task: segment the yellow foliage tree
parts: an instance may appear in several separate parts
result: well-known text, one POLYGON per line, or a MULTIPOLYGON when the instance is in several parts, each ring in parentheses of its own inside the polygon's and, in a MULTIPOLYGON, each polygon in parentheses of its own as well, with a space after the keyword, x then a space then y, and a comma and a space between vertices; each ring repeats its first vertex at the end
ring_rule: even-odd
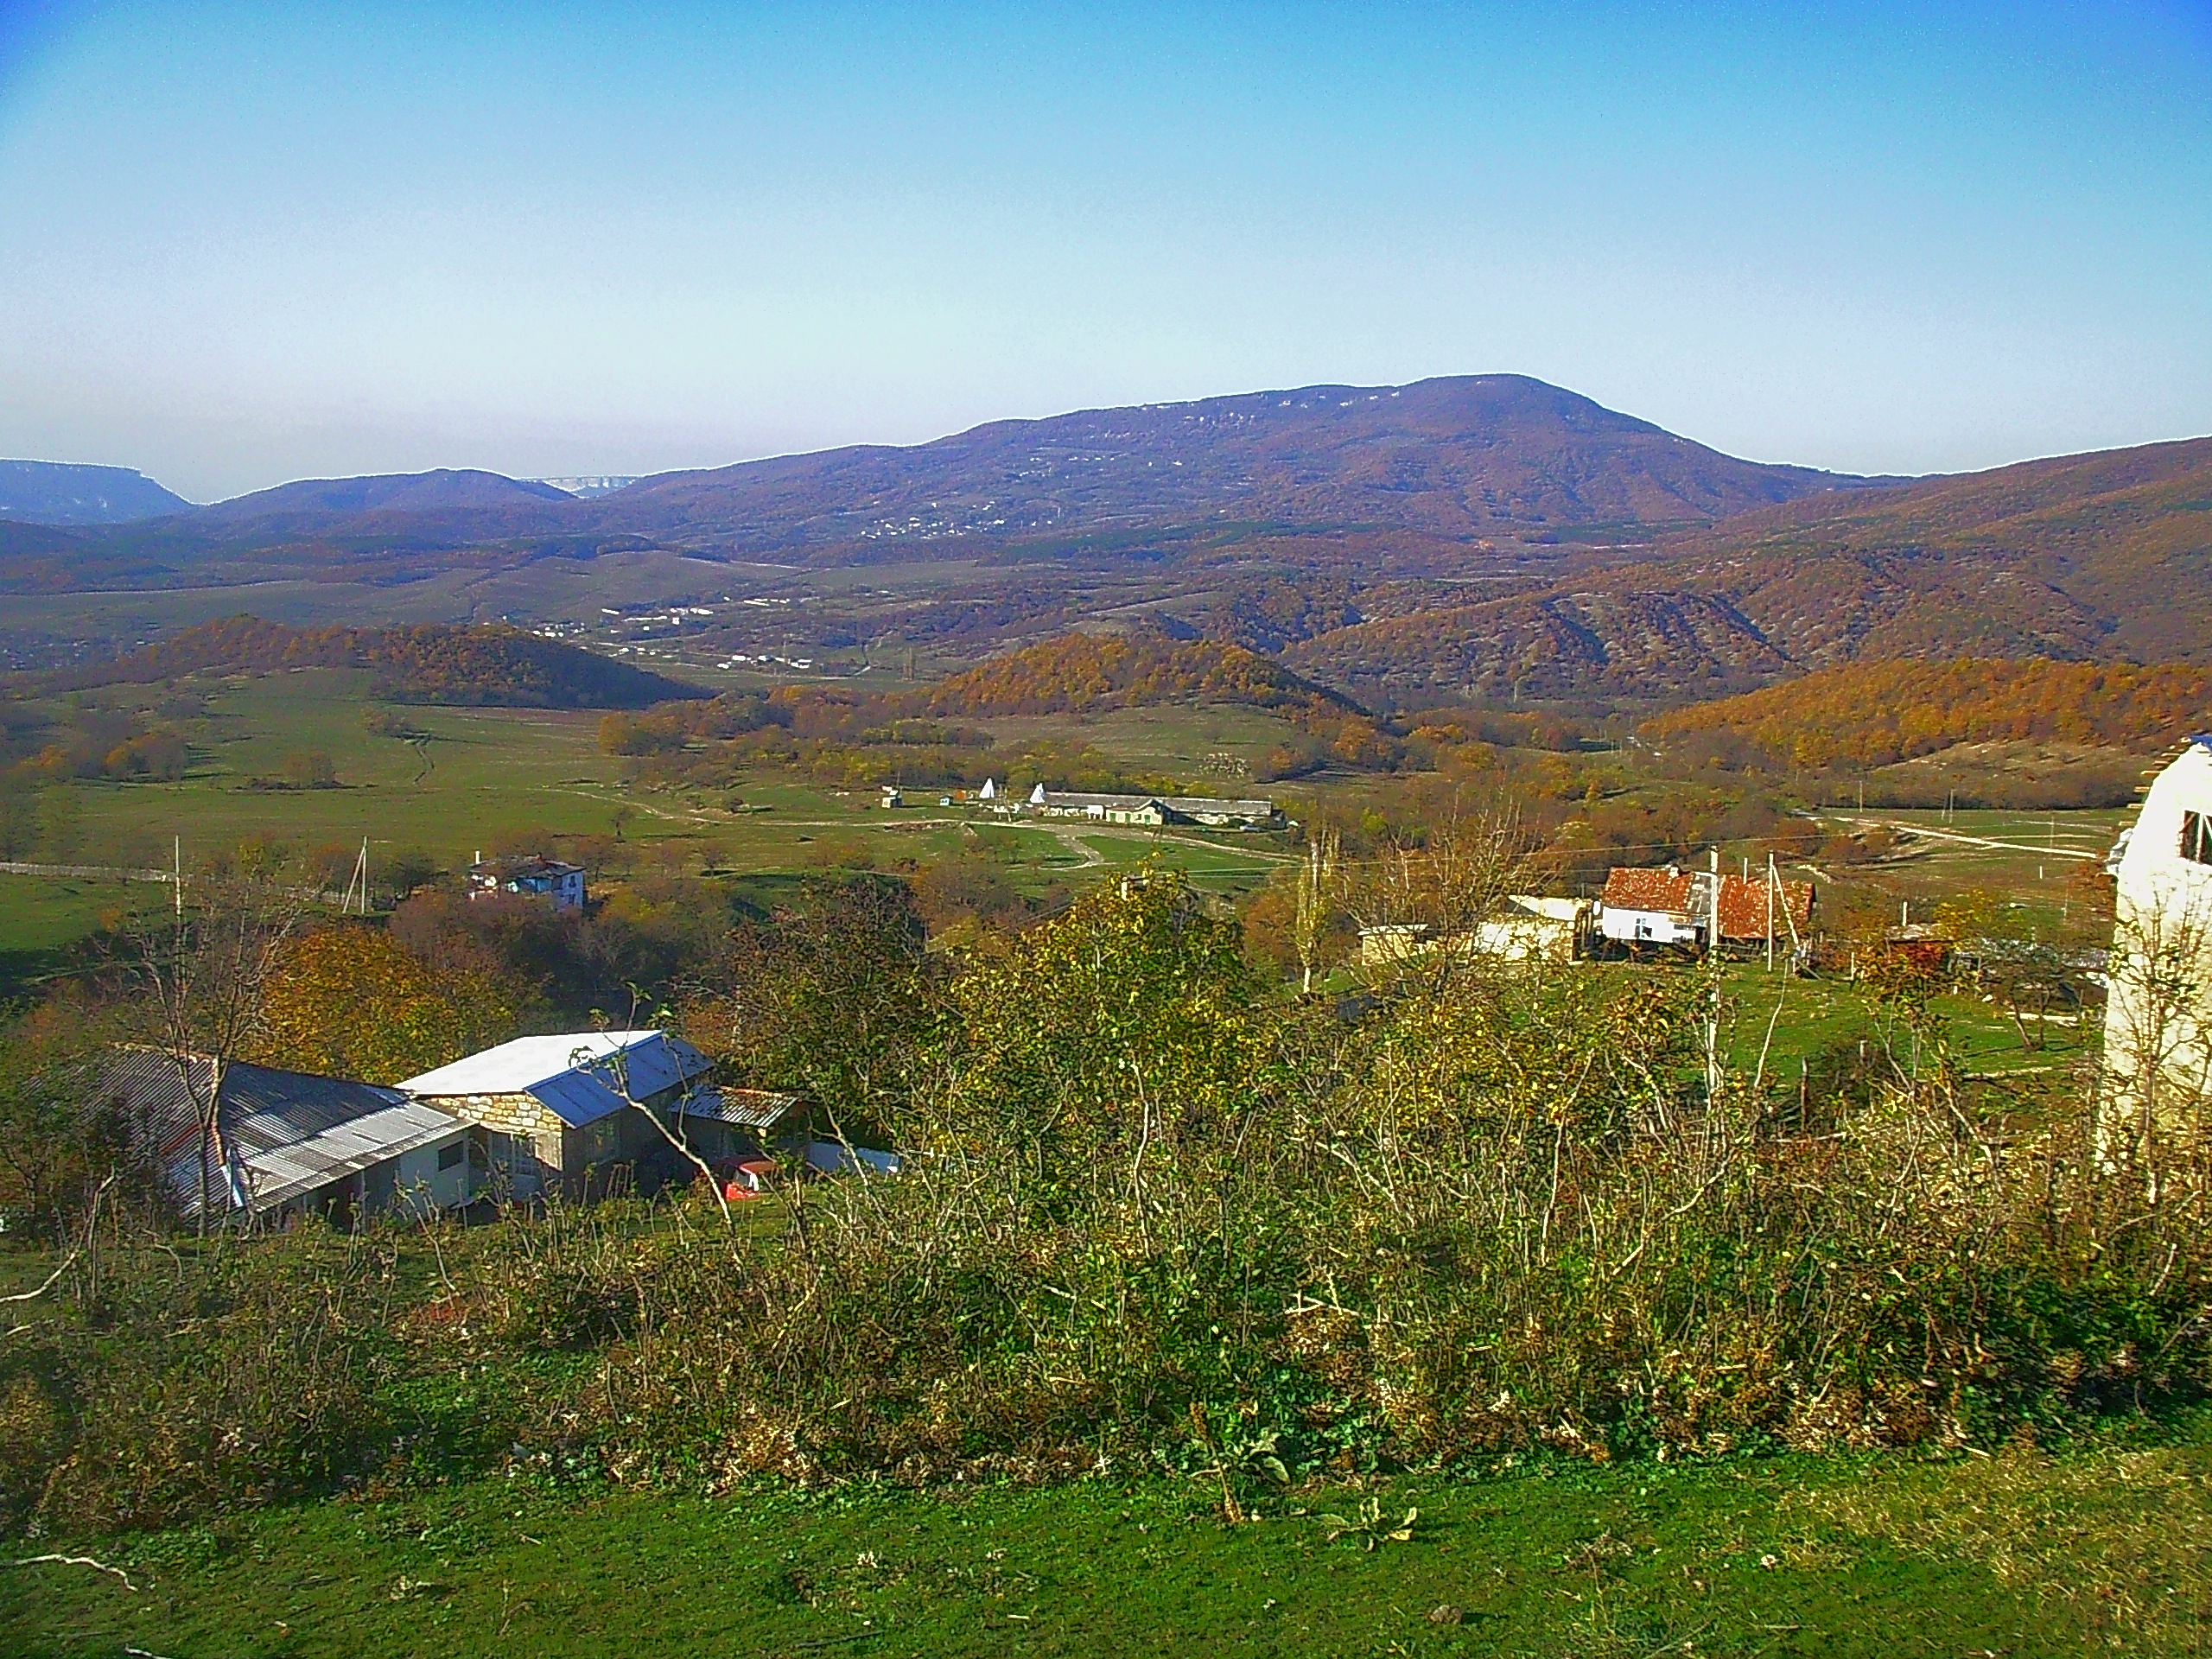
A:
POLYGON ((262 1064, 382 1084, 396 1082, 515 1035, 519 1023, 518 1000, 489 975, 468 970, 438 975, 424 966, 379 927, 356 924, 320 927, 285 944, 267 988, 262 1033, 249 1058, 262 1064))

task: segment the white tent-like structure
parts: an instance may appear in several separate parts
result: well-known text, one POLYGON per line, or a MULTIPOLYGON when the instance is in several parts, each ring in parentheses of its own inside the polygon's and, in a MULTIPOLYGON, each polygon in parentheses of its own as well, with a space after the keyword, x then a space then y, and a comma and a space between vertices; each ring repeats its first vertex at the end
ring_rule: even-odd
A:
POLYGON ((2158 774, 2117 853, 2114 936, 2106 1021, 2105 1057, 2109 1129, 2139 1136, 2201 1124, 2212 1088, 2212 736, 2198 735, 2158 774))

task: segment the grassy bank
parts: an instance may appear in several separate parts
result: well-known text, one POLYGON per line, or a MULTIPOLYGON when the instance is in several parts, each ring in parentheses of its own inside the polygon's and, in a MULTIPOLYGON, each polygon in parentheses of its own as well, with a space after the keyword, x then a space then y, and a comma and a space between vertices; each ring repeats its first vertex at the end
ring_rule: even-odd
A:
POLYGON ((2023 1447, 1942 1461, 1741 1459, 1715 1465, 1539 1465, 1459 1482, 1406 1481, 1373 1493, 1388 1518, 1419 1509, 1410 1540, 1365 1549, 1313 1513, 1358 1511, 1359 1492, 1307 1493, 1252 1524, 1224 1526, 1196 1486, 1098 1480, 1054 1490, 893 1495, 860 1490, 815 1499, 755 1490, 716 1501, 484 1480, 405 1499, 310 1503, 181 1531, 70 1547, 127 1571, 133 1586, 81 1565, 17 1567, 0 1575, 0 1645, 23 1656, 467 1655, 496 1649, 537 1655, 789 1654, 945 1655, 1173 1652, 1624 1655, 2191 1654, 2212 1649, 2212 1450, 2200 1421, 2154 1444, 2122 1433, 2051 1455, 2023 1447))

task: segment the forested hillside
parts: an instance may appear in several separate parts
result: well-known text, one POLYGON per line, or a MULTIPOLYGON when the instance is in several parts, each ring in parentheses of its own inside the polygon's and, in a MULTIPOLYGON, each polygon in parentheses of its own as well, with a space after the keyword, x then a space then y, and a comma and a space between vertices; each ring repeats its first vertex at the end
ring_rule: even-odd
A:
POLYGON ((2110 666, 2039 661, 1968 659, 1957 661, 1894 660, 1827 671, 1747 695, 1688 707, 1645 721, 1642 732, 1659 745, 1690 734, 1728 733, 1749 740, 1786 764, 1813 771, 1842 762, 1872 768, 1928 755, 1960 744, 2043 739, 2154 753, 2212 722, 2212 667, 2176 664, 2110 666))
POLYGON ((45 689, 60 690, 114 683, 149 683, 203 670, 269 672, 301 667, 357 667, 375 671, 377 695, 396 701, 489 706, 625 709, 710 695, 695 687, 505 625, 460 627, 429 624, 392 628, 295 628, 247 615, 203 624, 126 658, 46 677, 45 689))
POLYGON ((1877 493, 1837 494, 1748 514, 1661 545, 1658 557, 1495 600, 1434 607, 1324 633, 1287 652, 1294 666, 1337 684, 1492 691, 1516 684, 1535 696, 1619 695, 1678 699, 1855 661, 1903 658, 2047 658, 2071 661, 2212 661, 2212 439, 2020 465, 1877 493))
POLYGON ((1300 712, 1357 712, 1346 697, 1292 675, 1275 662, 1238 645, 1211 640, 1179 641, 1155 631, 1129 634, 1071 632, 988 662, 931 687, 918 712, 951 715, 1081 712, 1176 702, 1236 702, 1300 712))

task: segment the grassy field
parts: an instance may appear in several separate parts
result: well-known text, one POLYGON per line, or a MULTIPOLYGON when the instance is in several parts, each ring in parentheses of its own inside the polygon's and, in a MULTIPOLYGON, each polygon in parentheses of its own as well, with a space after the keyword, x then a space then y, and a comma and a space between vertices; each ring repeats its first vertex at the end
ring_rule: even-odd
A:
POLYGON ((168 888, 118 880, 60 880, 0 874, 0 1000, 16 995, 67 964, 70 947, 99 930, 120 930, 133 918, 168 903, 168 888))
MULTIPOLYGON (((1912 1042, 1894 1016, 1885 1014, 1861 984, 1843 980, 1790 978, 1752 963, 1737 963, 1724 973, 1723 990, 1730 1018, 1724 1042, 1731 1069, 1750 1075, 1764 1065, 1769 1079, 1795 1079, 1801 1065, 1841 1045, 1888 1040, 1910 1065, 1912 1042)), ((2082 1026, 2048 1022, 2039 1047, 2029 1045, 2002 1007, 1967 995, 1943 995, 1929 999, 1930 1022, 1961 1067, 1971 1073, 1991 1074, 2067 1064, 2091 1050, 2098 1028, 2094 1016, 2082 1026)))
MULTIPOLYGON (((1283 855, 1240 837, 1179 830, 1160 836, 1140 828, 1012 829, 982 813, 935 809, 933 792, 916 791, 916 808, 886 813, 873 791, 846 792, 769 778, 728 791, 639 791, 624 785, 620 762, 599 750, 597 714, 532 710, 410 708, 399 711, 408 738, 373 735, 363 724, 366 676, 345 670, 190 682, 207 699, 206 712, 187 721, 195 763, 179 783, 79 782, 73 785, 80 823, 66 861, 123 866, 167 865, 175 837, 182 837, 187 861, 264 834, 302 846, 351 848, 369 838, 372 861, 417 851, 451 868, 466 863, 478 849, 528 836, 622 836, 639 860, 695 870, 804 869, 843 860, 893 868, 902 860, 922 861, 981 844, 1010 845, 1040 879, 1064 870, 1134 862, 1155 853, 1217 889, 1261 879, 1283 855), (337 788, 282 790, 255 786, 282 773, 287 757, 305 753, 328 754, 337 772, 337 788)), ((0 950, 30 943, 37 929, 14 903, 0 899, 0 950)), ((128 687, 105 696, 145 696, 128 687)))
MULTIPOLYGON (((1284 838, 1058 822, 1009 823, 967 806, 939 807, 936 790, 913 791, 909 808, 886 812, 873 791, 837 791, 769 774, 721 790, 640 790, 624 783, 620 760, 601 752, 596 714, 416 707, 396 710, 405 736, 378 735, 367 726, 368 677, 349 671, 315 670, 255 677, 197 677, 174 689, 113 687, 93 698, 147 707, 181 689, 205 703, 184 721, 194 758, 178 783, 77 782, 69 862, 165 867, 179 837, 188 863, 259 835, 345 855, 366 837, 374 867, 414 854, 454 869, 480 851, 585 836, 620 837, 606 876, 658 868, 740 876, 844 866, 908 870, 958 855, 989 855, 1023 888, 1081 885, 1154 856, 1186 870, 1199 887, 1230 897, 1265 880, 1289 861, 1284 838), (263 787, 303 751, 329 755, 339 786, 322 790, 263 787)), ((2050 936, 2067 925, 2082 854, 2102 853, 2128 814, 2109 810, 2063 813, 1867 811, 1829 815, 1832 821, 1879 823, 1909 836, 1879 864, 1823 871, 1823 914, 1859 907, 1885 916, 1902 902, 1923 911, 1942 896, 1978 887, 2023 909, 2015 920, 2050 936)), ((993 721, 1004 741, 1050 736, 1090 744, 1137 767, 1217 773, 1224 791, 1252 789, 1236 774, 1288 729, 1278 716, 1247 708, 1151 708, 1093 716, 993 721)), ((1731 969, 1732 1059, 1749 1071, 1766 1050, 1770 1076, 1785 1076, 1822 1049, 1863 1036, 1878 1021, 1864 996, 1850 984, 1772 980, 1752 966, 1731 969)), ((0 875, 0 996, 22 989, 60 964, 70 942, 165 896, 151 885, 0 875)), ((2044 1047, 2028 1046, 2000 1008, 1970 998, 1944 998, 1938 1007, 1970 1070, 2063 1063, 2084 1033, 2054 1023, 2044 1047)))
POLYGON ((0 1644, 27 1659, 107 1656, 530 1655, 1055 1655, 1148 1653, 1639 1656, 2199 1654, 2212 1650, 2212 1451, 2200 1421, 2155 1438, 2121 1433, 2050 1455, 2024 1446, 1940 1460, 1745 1458, 1702 1466, 1553 1465, 1287 1497, 1255 1523, 1224 1525, 1199 1487, 1154 1480, 929 1495, 854 1489, 817 1497, 765 1488, 717 1499, 482 1480, 429 1493, 269 1510, 183 1531, 69 1546, 128 1573, 130 1585, 86 1566, 19 1566, 0 1574, 0 1644), (1370 1496, 1389 1523, 1417 1508, 1408 1541, 1336 1538, 1321 1514, 1357 1515, 1370 1496))

